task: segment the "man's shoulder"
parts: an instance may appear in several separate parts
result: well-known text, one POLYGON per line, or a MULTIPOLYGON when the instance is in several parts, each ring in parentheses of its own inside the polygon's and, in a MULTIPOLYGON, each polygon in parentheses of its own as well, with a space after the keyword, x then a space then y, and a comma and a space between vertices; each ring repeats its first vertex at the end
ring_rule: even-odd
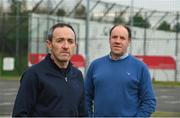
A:
POLYGON ((93 68, 101 65, 107 63, 108 57, 109 59, 108 55, 105 55, 105 56, 97 58, 98 59, 93 60, 90 64, 90 68, 93 68))
POLYGON ((135 56, 130 54, 128 56, 128 59, 132 60, 130 61, 140 62, 142 61, 135 56))
POLYGON ((146 69, 147 66, 144 62, 144 61, 139 58, 138 58, 135 56, 130 55, 129 57, 131 58, 131 62, 132 61, 138 66, 145 67, 146 69))
POLYGON ((101 63, 108 59, 108 55, 106 55, 101 57, 100 57, 92 61, 92 63, 101 63))
POLYGON ((26 69, 24 73, 28 74, 29 72, 29 74, 36 73, 39 69, 40 71, 38 64, 35 64, 31 66, 26 69))
POLYGON ((72 65, 71 70, 71 75, 77 78, 78 78, 78 81, 79 79, 82 83, 84 81, 82 72, 76 67, 72 65))
POLYGON ((80 73, 82 73, 78 68, 72 65, 72 67, 71 67, 73 72, 80 73))
POLYGON ((46 63, 43 59, 42 61, 29 67, 30 68, 26 69, 26 72, 36 72, 40 71, 44 69, 48 69, 46 67, 46 63))

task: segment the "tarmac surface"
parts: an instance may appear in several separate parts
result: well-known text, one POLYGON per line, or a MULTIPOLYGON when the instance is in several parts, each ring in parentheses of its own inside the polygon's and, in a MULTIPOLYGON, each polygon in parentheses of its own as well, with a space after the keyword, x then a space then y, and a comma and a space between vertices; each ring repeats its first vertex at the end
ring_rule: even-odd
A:
MULTIPOLYGON (((166 112, 180 112, 180 87, 154 87, 157 100, 157 111, 166 112)), ((0 80, 0 116, 11 116, 14 103, 14 102, 17 92, 19 85, 19 81, 15 80, 0 80)))
POLYGON ((157 100, 157 111, 168 112, 180 112, 180 87, 154 87, 157 100))

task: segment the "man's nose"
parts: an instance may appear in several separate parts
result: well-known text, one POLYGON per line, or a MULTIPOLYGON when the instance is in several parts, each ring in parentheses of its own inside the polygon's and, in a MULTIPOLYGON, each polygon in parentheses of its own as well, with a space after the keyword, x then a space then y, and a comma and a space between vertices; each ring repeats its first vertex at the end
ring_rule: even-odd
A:
POLYGON ((117 38, 115 41, 115 43, 121 43, 121 38, 117 38))
POLYGON ((68 48, 69 46, 68 42, 66 41, 64 41, 63 44, 63 48, 68 48))

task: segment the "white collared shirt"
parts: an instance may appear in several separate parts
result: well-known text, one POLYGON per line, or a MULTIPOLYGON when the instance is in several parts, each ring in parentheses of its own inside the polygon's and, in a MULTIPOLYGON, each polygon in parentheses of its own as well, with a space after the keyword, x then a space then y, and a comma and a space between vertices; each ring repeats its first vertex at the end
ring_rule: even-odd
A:
MULTIPOLYGON (((119 60, 122 60, 126 58, 126 56, 127 58, 129 54, 127 53, 125 53, 125 54, 119 57, 120 58, 115 61, 119 60)), ((110 52, 109 57, 112 61, 113 60, 110 52)))

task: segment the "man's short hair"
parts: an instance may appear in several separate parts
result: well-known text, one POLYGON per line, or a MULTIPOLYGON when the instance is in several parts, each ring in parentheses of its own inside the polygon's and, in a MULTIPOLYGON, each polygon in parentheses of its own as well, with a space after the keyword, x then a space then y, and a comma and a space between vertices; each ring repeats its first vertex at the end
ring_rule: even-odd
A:
POLYGON ((67 27, 71 29, 74 33, 75 35, 75 42, 76 40, 76 35, 75 31, 71 25, 64 23, 58 23, 54 25, 49 29, 48 33, 47 40, 52 41, 53 35, 54 30, 59 27, 62 28, 63 27, 67 27))
POLYGON ((131 29, 127 26, 122 24, 119 24, 115 25, 110 29, 109 36, 111 36, 112 31, 115 27, 119 26, 123 26, 128 32, 128 36, 130 40, 131 38, 131 29))

